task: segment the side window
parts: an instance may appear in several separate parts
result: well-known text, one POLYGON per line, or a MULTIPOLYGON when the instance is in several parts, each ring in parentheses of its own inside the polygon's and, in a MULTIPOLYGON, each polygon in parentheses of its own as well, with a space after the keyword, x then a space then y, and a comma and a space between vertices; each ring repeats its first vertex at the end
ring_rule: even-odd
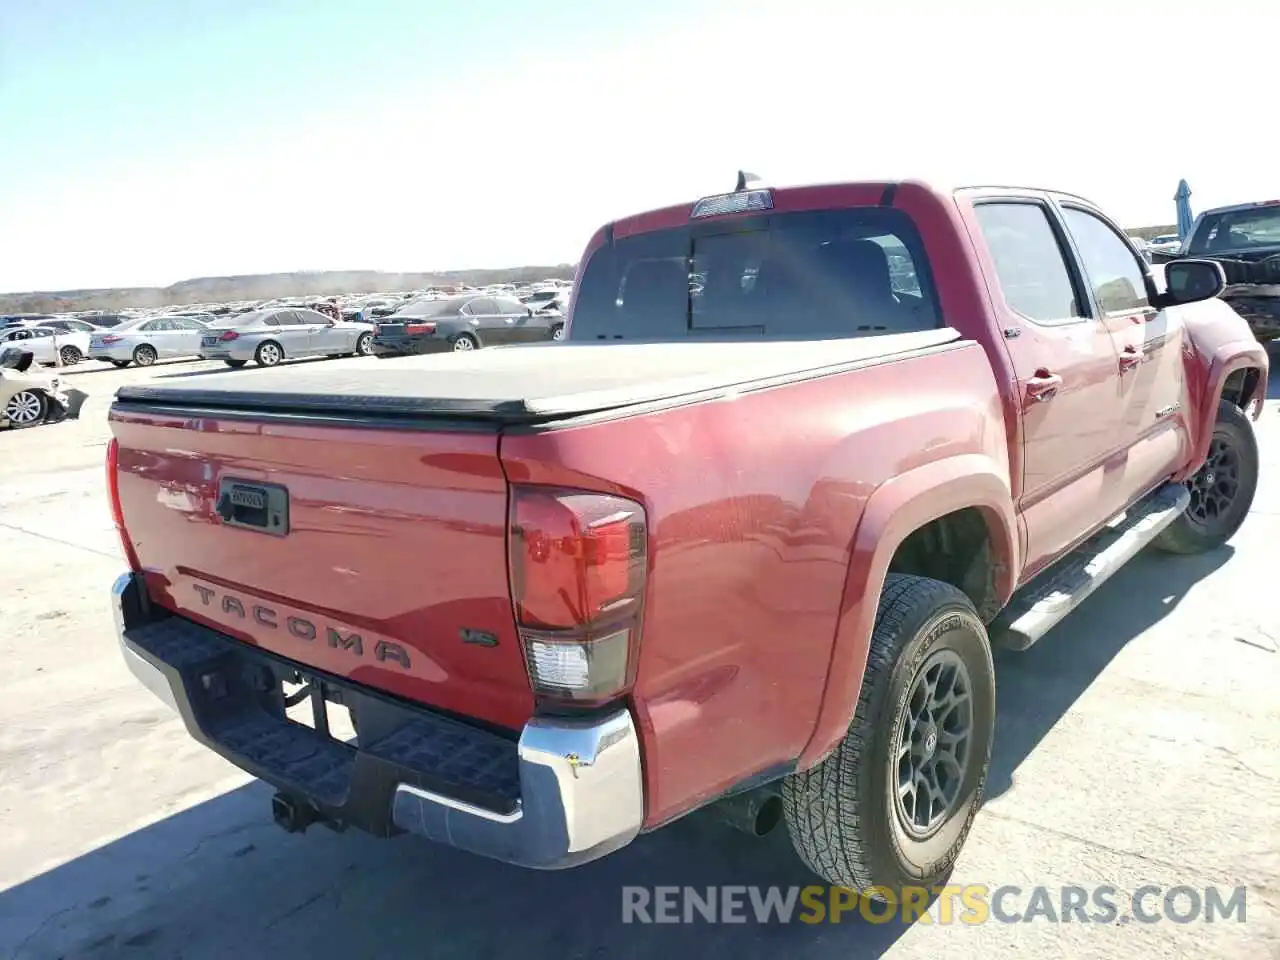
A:
POLYGON ((1033 322, 1048 325, 1074 322, 1086 316, 1079 303, 1063 251, 1044 207, 1035 203, 992 202, 978 204, 975 209, 982 233, 993 259, 1002 291, 1009 307, 1033 322))
POLYGON ((162 332, 169 331, 171 327, 170 321, 166 318, 160 318, 151 321, 145 325, 144 329, 148 332, 162 332))
POLYGON ((544 305, 543 303, 531 303, 528 307, 514 299, 505 298, 497 301, 498 306, 502 314, 507 316, 512 315, 524 316, 530 307, 536 307, 544 305))
POLYGON ((1064 207, 1064 218, 1080 252, 1082 262, 1097 301, 1104 312, 1131 312, 1149 307, 1142 270, 1130 245, 1107 224, 1091 213, 1076 208, 1064 207))
POLYGON ((285 327, 292 327, 301 325, 302 321, 297 312, 292 310, 279 312, 276 316, 278 326, 285 327))
POLYGON ((268 314, 264 316, 262 321, 263 325, 271 327, 278 327, 280 322, 278 314, 268 314))
POLYGON ((494 300, 487 298, 479 298, 470 302, 468 306, 468 312, 473 316, 490 316, 498 313, 497 305, 494 300))

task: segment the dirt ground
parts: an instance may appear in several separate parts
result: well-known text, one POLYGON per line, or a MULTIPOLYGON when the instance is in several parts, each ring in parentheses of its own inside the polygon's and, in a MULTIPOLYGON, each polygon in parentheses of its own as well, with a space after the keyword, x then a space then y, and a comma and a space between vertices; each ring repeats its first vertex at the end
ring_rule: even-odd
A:
POLYGON ((952 882, 1022 887, 1005 909, 1025 910, 1032 888, 1112 884, 1123 898, 1143 886, 1248 887, 1246 920, 1102 924, 1031 922, 872 924, 851 915, 840 924, 630 925, 621 922, 624 885, 810 884, 782 831, 755 842, 701 813, 576 871, 541 875, 404 838, 385 842, 354 833, 287 835, 270 822, 269 790, 191 742, 177 719, 127 674, 114 641, 107 589, 123 566, 104 496, 105 411, 120 383, 191 373, 205 364, 172 362, 147 371, 80 368, 67 376, 91 396, 79 421, 0 435, 0 611, 0 957, 481 958, 649 957, 677 949, 702 958, 1006 957, 1280 957, 1280 586, 1280 389, 1275 388, 1259 425, 1264 475, 1251 517, 1229 547, 1201 558, 1143 554, 1029 653, 998 658, 999 718, 989 801, 977 822, 952 882))

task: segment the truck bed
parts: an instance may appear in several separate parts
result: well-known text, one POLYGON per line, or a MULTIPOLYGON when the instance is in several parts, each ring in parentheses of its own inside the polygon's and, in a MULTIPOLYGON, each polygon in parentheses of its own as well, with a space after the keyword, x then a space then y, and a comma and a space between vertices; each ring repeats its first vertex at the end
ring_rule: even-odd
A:
POLYGON ((515 424, 532 423, 699 395, 709 398, 750 385, 829 373, 958 341, 961 334, 948 328, 927 331, 848 339, 792 341, 765 340, 640 343, 552 343, 337 365, 327 363, 223 372, 120 387, 119 401, 221 410, 263 411, 351 417, 352 413, 398 418, 461 417, 515 424))

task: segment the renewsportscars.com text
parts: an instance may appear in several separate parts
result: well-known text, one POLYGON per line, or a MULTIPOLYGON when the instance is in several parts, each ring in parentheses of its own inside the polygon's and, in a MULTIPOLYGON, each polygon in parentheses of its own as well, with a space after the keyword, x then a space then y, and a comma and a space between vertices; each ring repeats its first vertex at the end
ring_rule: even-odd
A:
POLYGON ((630 924, 756 923, 761 924, 865 922, 931 923, 976 925, 988 923, 1183 924, 1202 922, 1246 922, 1246 888, 1197 887, 1182 885, 1169 887, 1147 884, 1126 892, 1114 886, 1026 887, 977 885, 880 889, 874 898, 844 888, 819 885, 796 887, 723 886, 716 887, 628 886, 622 887, 622 920, 630 924))

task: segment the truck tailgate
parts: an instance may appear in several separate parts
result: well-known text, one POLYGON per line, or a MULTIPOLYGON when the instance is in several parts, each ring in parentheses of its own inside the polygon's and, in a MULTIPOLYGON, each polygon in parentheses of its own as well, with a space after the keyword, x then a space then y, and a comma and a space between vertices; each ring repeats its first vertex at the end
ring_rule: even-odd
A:
POLYGON ((122 518, 153 602, 243 641, 357 683, 516 730, 532 713, 533 699, 515 627, 507 574, 507 488, 498 455, 498 433, 491 428, 408 430, 276 422, 243 415, 114 408, 111 415, 122 518))

